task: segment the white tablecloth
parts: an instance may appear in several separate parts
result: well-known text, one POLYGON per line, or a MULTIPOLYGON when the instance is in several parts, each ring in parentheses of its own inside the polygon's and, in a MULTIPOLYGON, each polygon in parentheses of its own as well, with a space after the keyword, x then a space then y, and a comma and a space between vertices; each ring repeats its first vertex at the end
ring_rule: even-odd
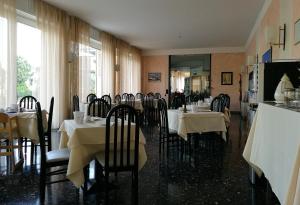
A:
MULTIPOLYGON (((62 124, 60 128, 61 134, 60 144, 60 148, 68 147, 70 150, 70 157, 68 166, 67 177, 69 180, 73 182, 76 187, 80 187, 84 182, 84 175, 83 170, 86 165, 92 160, 96 157, 98 159, 104 159, 105 145, 105 119, 90 123, 78 124, 73 120, 65 120, 62 124)), ((143 167, 147 160, 147 156, 145 150, 145 138, 140 130, 139 158, 139 170, 143 167)), ((111 133, 113 136, 113 131, 111 128, 111 133)), ((134 132, 131 132, 132 136, 133 137, 134 132)), ((133 145, 130 146, 133 147, 133 145)))
MULTIPOLYGON (((16 113, 18 122, 19 129, 19 133, 21 137, 25 137, 32 140, 35 144, 39 143, 39 138, 37 128, 37 122, 36 113, 34 112, 18 112, 20 113, 16 113)), ((47 116, 47 111, 43 110, 42 112, 43 118, 43 123, 45 131, 46 131, 47 127, 47 119, 46 114, 47 116)))
POLYGON ((223 113, 215 112, 193 112, 183 113, 182 111, 176 110, 168 110, 168 115, 169 129, 177 130, 178 135, 187 140, 187 135, 190 133, 216 132, 220 131, 222 134, 223 139, 226 141, 226 130, 227 132, 224 115, 223 113))
POLYGON ((268 179, 273 191, 276 195, 282 205, 300 205, 300 144, 300 113, 266 104, 260 103, 254 119, 243 154, 243 156, 246 160, 255 170, 259 176, 263 173, 267 179, 268 179))

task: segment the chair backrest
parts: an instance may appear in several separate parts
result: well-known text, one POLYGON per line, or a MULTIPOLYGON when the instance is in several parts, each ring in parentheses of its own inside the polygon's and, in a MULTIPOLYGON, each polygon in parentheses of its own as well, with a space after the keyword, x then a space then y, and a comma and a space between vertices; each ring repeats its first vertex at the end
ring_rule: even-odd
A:
POLYGON ((218 96, 214 98, 211 103, 211 110, 217 112, 224 112, 225 108, 224 103, 221 97, 219 96, 218 96))
POLYGON ((45 138, 45 134, 43 125, 42 110, 41 112, 40 102, 37 102, 36 104, 36 108, 37 124, 38 134, 40 143, 40 147, 41 165, 41 169, 45 167, 46 161, 46 155, 45 138))
POLYGON ((89 103, 88 108, 88 115, 91 116, 105 118, 110 109, 108 103, 104 99, 100 99, 98 98, 89 103))
POLYGON ((8 132, 9 124, 8 125, 9 121, 9 116, 5 113, 0 113, 0 126, 1 124, 0 128, 0 132, 8 132))
POLYGON ((114 99, 116 104, 120 104, 121 102, 121 97, 118 93, 118 95, 116 95, 114 99))
POLYGON ((145 96, 142 102, 142 105, 144 109, 154 108, 154 97, 152 96, 147 96, 149 95, 145 96))
POLYGON ((76 95, 74 95, 73 98, 73 113, 75 111, 79 111, 79 97, 76 95))
POLYGON ((136 99, 138 99, 142 100, 144 98, 144 94, 142 93, 137 93, 135 96, 136 99))
POLYGON ((105 151, 105 165, 104 170, 106 175, 111 171, 123 171, 135 169, 138 169, 139 140, 139 112, 132 107, 126 104, 122 104, 115 107, 111 109, 107 116, 106 121, 106 128, 105 151), (114 121, 113 128, 111 128, 111 122, 114 121), (110 132, 114 129, 113 133, 110 132), (118 118, 113 116, 119 116, 118 118), (135 125, 133 122, 134 119, 135 125))
POLYGON ((154 96, 155 99, 160 99, 161 98, 161 94, 159 93, 155 93, 154 96))
POLYGON ((23 97, 22 97, 19 103, 19 107, 22 108, 29 109, 33 109, 35 108, 35 104, 37 101, 37 99, 35 97, 31 96, 25 96, 23 97))
POLYGON ((91 93, 89 94, 88 94, 86 99, 87 103, 89 103, 93 101, 93 100, 97 98, 96 94, 91 93))
POLYGON ((198 102, 200 100, 200 96, 199 95, 196 95, 192 96, 192 97, 191 101, 194 102, 198 102))
POLYGON ((172 101, 171 104, 171 108, 178 109, 180 106, 181 108, 184 103, 184 99, 183 101, 182 96, 175 96, 172 101))
POLYGON ((225 105, 229 110, 230 108, 230 96, 228 94, 224 94, 222 92, 219 96, 221 97, 224 103, 224 107, 225 105))
POLYGON ((152 97, 154 97, 154 93, 153 92, 149 92, 147 95, 147 96, 152 97))
POLYGON ((54 97, 52 97, 50 103, 48 118, 47 130, 47 134, 49 134, 50 131, 51 133, 52 121, 53 115, 54 101, 54 97))
POLYGON ((168 111, 167 104, 164 98, 160 98, 162 99, 159 99, 158 104, 158 108, 160 115, 159 126, 161 135, 162 134, 169 135, 168 118, 168 116, 167 109, 168 111))
POLYGON ((133 107, 134 107, 135 103, 135 96, 132 94, 128 94, 125 100, 125 104, 129 105, 133 107))
POLYGON ((111 99, 110 95, 104 95, 100 98, 104 100, 108 103, 109 106, 109 109, 111 109, 111 99))
POLYGON ((126 100, 128 93, 123 93, 121 97, 122 100, 126 100))

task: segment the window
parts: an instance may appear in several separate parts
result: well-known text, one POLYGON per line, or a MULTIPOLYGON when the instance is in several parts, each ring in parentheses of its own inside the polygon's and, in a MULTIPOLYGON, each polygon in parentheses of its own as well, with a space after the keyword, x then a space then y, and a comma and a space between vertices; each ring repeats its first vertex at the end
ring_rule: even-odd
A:
POLYGON ((38 98, 39 92, 39 74, 41 62, 41 31, 34 27, 18 22, 17 25, 17 98, 19 99, 26 95, 32 95, 38 98))
POLYGON ((85 96, 90 93, 94 93, 98 96, 99 96, 103 95, 102 78, 103 74, 102 73, 102 53, 101 46, 100 42, 93 39, 91 39, 90 46, 80 45, 79 46, 79 50, 80 66, 82 71, 82 89, 86 91, 82 93, 84 97, 85 96))

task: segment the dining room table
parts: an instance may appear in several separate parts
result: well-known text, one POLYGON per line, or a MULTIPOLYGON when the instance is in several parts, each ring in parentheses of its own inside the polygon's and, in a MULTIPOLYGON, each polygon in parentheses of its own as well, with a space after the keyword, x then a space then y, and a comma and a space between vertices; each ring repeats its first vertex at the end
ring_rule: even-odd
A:
POLYGON ((219 132, 221 135, 224 141, 226 141, 226 132, 227 134, 226 120, 227 118, 224 113, 218 112, 214 112, 207 109, 199 110, 195 111, 189 110, 186 112, 183 111, 183 109, 168 109, 168 121, 169 129, 175 130, 180 137, 187 141, 188 139, 188 134, 197 133, 201 134, 207 132, 219 132))
MULTIPOLYGON (((18 130, 20 137, 26 137, 26 138, 31 140, 34 144, 38 144, 39 143, 39 139, 37 127, 37 118, 35 110, 24 110, 26 111, 18 112, 5 112, 11 117, 16 117, 18 122, 18 130)), ((43 124, 45 131, 47 128, 47 116, 48 112, 45 110, 42 111, 43 119, 43 124)))
MULTIPOLYGON (((59 129, 61 133, 59 149, 68 148, 70 151, 70 156, 67 171, 67 177, 77 188, 84 184, 84 169, 93 159, 97 159, 99 162, 104 160, 105 152, 105 144, 106 122, 106 118, 92 118, 92 121, 84 122, 81 124, 77 123, 73 120, 64 120, 59 129)), ((143 134, 140 129, 139 136, 139 169, 141 169, 145 164, 147 160, 147 157, 145 149, 146 140, 143 134)), ((134 138, 134 132, 131 132, 130 143, 133 148, 134 138)), ((115 133, 111 123, 111 131, 110 129, 111 137, 115 133)), ((131 129, 134 129, 135 123, 131 124, 131 129)), ((126 132, 127 127, 125 123, 124 132, 126 132)), ((120 130, 117 132, 120 133, 120 130)))

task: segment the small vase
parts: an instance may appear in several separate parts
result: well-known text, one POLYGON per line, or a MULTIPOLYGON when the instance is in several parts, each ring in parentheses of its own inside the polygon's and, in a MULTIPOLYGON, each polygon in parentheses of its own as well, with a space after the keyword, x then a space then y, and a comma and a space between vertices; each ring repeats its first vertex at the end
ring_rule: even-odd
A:
POLYGON ((276 102, 281 103, 283 103, 285 98, 284 93, 285 90, 288 89, 292 89, 294 88, 289 78, 286 74, 284 74, 279 83, 274 94, 274 99, 275 97, 276 102))

